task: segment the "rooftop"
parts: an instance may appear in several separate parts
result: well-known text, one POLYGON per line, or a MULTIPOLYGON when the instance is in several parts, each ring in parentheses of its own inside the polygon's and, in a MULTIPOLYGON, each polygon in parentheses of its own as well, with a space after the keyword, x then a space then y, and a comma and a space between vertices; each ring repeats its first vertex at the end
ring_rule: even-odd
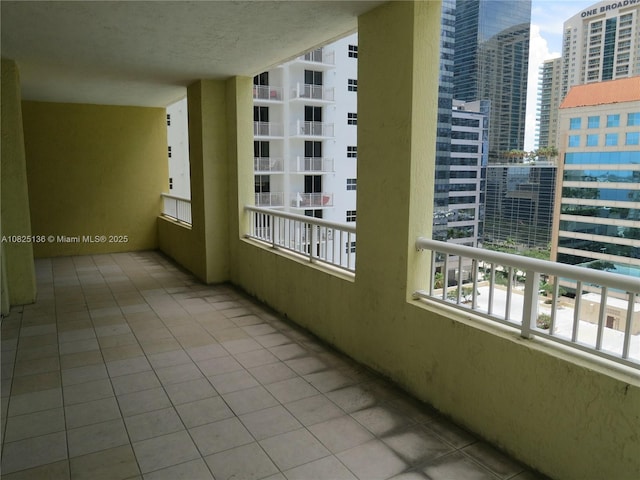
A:
POLYGON ((560 108, 569 108, 602 105, 627 102, 640 101, 640 76, 626 78, 596 83, 591 83, 572 87, 561 104, 560 108))

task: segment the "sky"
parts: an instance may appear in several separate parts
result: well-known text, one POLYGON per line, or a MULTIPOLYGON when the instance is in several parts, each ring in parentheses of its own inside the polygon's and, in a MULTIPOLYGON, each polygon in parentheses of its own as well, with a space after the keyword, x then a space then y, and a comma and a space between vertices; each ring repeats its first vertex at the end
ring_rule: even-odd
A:
POLYGON ((530 49, 527 103, 527 115, 525 137, 525 151, 534 150, 535 144, 536 105, 538 81, 538 69, 544 60, 559 57, 561 53, 562 35, 564 22, 582 10, 598 2, 598 0, 532 0, 530 49))

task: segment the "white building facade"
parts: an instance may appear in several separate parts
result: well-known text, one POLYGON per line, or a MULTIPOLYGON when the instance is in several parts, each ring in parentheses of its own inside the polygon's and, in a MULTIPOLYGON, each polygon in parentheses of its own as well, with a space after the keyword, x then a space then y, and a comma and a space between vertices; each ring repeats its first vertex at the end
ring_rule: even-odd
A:
POLYGON ((353 34, 334 43, 311 52, 254 77, 254 152, 255 204, 294 213, 303 214, 341 223, 356 221, 357 112, 357 34, 353 34))

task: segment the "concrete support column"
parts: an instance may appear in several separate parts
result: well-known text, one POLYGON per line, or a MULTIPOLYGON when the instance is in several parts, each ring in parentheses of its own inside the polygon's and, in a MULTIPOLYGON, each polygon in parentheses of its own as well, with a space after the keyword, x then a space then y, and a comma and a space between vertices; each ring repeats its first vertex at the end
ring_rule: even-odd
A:
POLYGON ((32 303, 36 297, 36 283, 32 243, 11 241, 11 236, 26 237, 32 235, 29 204, 21 102, 21 93, 18 67, 14 61, 1 59, 1 76, 2 80, 1 91, 1 129, 2 133, 1 144, 1 220, 0 235, 9 239, 0 245, 2 272, 2 314, 8 313, 8 306, 32 303))
POLYGON ((197 252, 197 257, 205 260, 194 267, 194 273, 205 283, 217 283, 229 280, 229 164, 227 146, 226 86, 223 80, 199 80, 188 87, 189 144, 190 152, 190 169, 193 245, 184 248, 194 248, 197 252))
MULTIPOLYGON (((397 301, 406 301, 414 290, 425 287, 429 255, 425 252, 416 252, 414 242, 419 235, 431 237, 432 223, 438 78, 440 16, 441 3, 435 1, 399 2, 388 3, 360 17, 358 30, 359 44, 358 75, 358 202, 356 283, 365 278, 363 302, 377 303, 376 299, 388 297, 392 291, 397 301)), ((387 302, 392 310, 397 310, 397 302, 387 302)))
POLYGON ((229 171, 229 241, 231 249, 231 261, 236 264, 238 257, 238 238, 248 232, 250 216, 244 209, 245 205, 254 205, 253 137, 253 98, 252 94, 253 80, 249 77, 234 77, 226 81, 227 98, 228 151, 229 171))

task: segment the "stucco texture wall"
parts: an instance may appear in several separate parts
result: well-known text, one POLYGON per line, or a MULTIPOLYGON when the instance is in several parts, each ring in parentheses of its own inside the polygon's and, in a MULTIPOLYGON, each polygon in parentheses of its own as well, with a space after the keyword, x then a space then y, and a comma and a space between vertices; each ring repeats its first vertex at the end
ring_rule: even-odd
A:
POLYGON ((23 102, 24 132, 32 226, 33 234, 56 239, 34 244, 35 257, 74 255, 153 249, 158 247, 157 218, 161 210, 161 193, 167 189, 168 177, 166 114, 164 109, 156 108, 48 103, 42 102, 23 102), (80 241, 63 242, 57 237, 79 237, 80 241), (93 242, 84 241, 83 236, 104 237, 93 242))

